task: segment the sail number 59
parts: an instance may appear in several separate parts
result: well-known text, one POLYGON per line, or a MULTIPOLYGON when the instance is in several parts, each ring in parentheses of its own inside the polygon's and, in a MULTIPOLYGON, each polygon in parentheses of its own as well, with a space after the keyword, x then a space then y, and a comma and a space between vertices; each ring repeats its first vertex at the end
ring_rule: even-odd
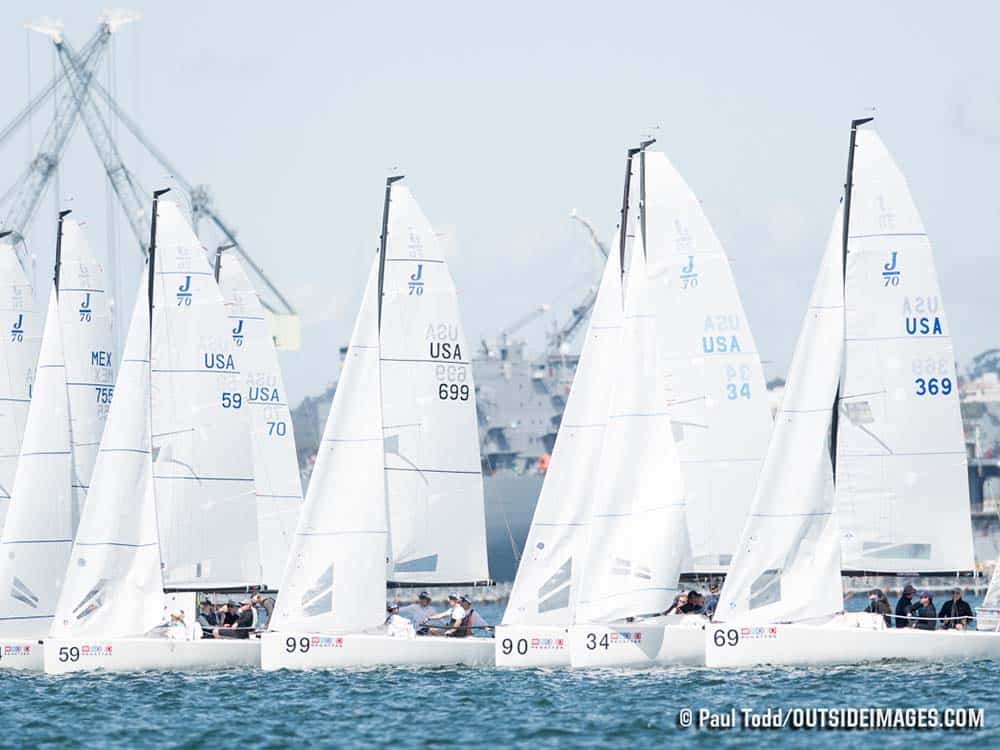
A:
POLYGON ((721 630, 722 629, 714 631, 713 637, 713 641, 716 647, 735 646, 739 643, 739 631, 735 629, 721 630))

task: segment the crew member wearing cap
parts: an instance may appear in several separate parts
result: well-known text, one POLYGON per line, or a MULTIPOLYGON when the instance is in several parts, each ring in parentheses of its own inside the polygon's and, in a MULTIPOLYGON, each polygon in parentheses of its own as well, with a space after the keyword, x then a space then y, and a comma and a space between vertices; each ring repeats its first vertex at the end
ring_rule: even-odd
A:
POLYGON ((416 633, 412 623, 407 619, 399 614, 399 606, 397 602, 389 601, 387 605, 386 631, 389 636, 395 637, 412 638, 416 636, 416 633))
POLYGON ((908 616, 911 612, 911 608, 915 605, 912 600, 913 596, 916 592, 915 588, 910 584, 906 584, 903 590, 902 595, 898 601, 895 610, 895 624, 897 628, 910 627, 911 622, 908 616))
POLYGON ((937 613, 930 592, 926 591, 922 591, 919 596, 919 602, 911 608, 912 625, 915 629, 932 630, 936 630, 937 620, 937 613))
POLYGON ((239 604, 238 614, 236 622, 231 625, 225 625, 214 630, 214 634, 216 638, 227 638, 248 639, 253 628, 253 622, 254 618, 249 599, 244 599, 239 604))
POLYGON ((446 635, 453 637, 467 637, 474 634, 475 630, 483 631, 488 628, 488 624, 483 619, 472 607, 471 601, 466 596, 460 596, 459 602, 463 612, 462 616, 457 627, 448 631, 446 635))
POLYGON ((431 598, 428 592, 422 590, 418 596, 418 602, 407 606, 400 609, 399 614, 403 617, 407 618, 418 630, 418 634, 421 634, 421 628, 426 633, 425 622, 435 616, 435 612, 431 605, 431 598))
POLYGON ((972 607, 962 598, 962 588, 955 587, 951 593, 951 599, 943 604, 938 615, 941 620, 944 629, 965 630, 973 617, 972 607))

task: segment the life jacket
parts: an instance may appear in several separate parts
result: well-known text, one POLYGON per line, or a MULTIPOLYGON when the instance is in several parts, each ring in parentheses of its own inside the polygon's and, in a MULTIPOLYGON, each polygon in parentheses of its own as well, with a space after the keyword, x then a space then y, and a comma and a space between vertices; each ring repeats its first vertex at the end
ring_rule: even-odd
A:
POLYGON ((474 610, 470 609, 462 619, 453 633, 449 634, 453 637, 469 637, 472 633, 472 623, 474 610))

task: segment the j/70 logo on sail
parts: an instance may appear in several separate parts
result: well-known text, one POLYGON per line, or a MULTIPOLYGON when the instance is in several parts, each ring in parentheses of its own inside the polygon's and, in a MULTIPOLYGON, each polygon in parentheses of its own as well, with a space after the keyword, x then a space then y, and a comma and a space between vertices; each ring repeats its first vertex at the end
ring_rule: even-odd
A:
POLYGON ((177 304, 178 307, 191 305, 192 296, 191 287, 191 275, 185 275, 184 282, 179 286, 176 294, 177 304))
POLYGON ((891 251, 890 259, 887 263, 883 264, 882 279, 883 277, 883 285, 887 288, 891 286, 895 287, 899 285, 901 278, 901 272, 897 268, 897 261, 898 251, 891 251))
POLYGON ((409 276, 408 288, 410 297, 411 295, 422 296, 424 289, 424 283, 422 275, 423 264, 417 264, 417 270, 409 276))
POLYGON ((17 319, 14 322, 11 329, 11 342, 22 342, 24 333, 23 324, 23 313, 18 315, 17 319))
POLYGON ((91 295, 88 291, 79 308, 80 322, 91 322, 92 318, 91 295))

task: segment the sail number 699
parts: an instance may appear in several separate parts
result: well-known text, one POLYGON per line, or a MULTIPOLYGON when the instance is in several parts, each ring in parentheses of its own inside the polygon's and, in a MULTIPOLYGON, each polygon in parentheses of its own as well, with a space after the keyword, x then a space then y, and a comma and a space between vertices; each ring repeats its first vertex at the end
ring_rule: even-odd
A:
POLYGON ((466 384, 449 384, 441 383, 438 388, 439 399, 444 400, 457 400, 468 401, 470 394, 470 387, 466 384))

